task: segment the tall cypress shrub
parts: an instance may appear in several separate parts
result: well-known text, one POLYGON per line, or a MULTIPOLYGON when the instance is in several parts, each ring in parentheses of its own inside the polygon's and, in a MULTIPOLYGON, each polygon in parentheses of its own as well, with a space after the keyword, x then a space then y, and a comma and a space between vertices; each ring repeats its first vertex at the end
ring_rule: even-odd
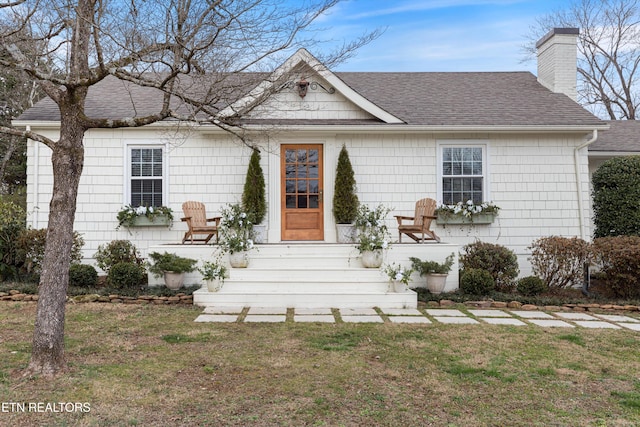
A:
POLYGON ((640 235, 640 156, 629 156, 610 159, 603 163, 594 173, 592 177, 593 191, 593 205, 595 230, 594 237, 602 237, 624 235, 640 235))
POLYGON ((260 164, 260 154, 258 150, 254 149, 251 156, 248 168, 242 196, 242 208, 252 220, 256 224, 260 224, 264 219, 266 212, 265 182, 262 168, 260 164))
POLYGON ((348 224, 354 222, 356 217, 359 204, 358 198, 356 194, 356 182, 353 169, 349 157, 348 152, 345 145, 343 145, 339 155, 336 172, 333 202, 333 213, 337 224, 348 224))

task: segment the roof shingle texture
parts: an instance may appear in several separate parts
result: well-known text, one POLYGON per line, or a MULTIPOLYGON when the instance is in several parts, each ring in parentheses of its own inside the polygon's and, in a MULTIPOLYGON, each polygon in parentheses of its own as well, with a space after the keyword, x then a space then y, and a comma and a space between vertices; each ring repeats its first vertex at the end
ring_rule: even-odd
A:
MULTIPOLYGON (((541 85, 533 74, 526 72, 418 72, 414 73, 398 72, 337 72, 336 76, 366 99, 410 125, 427 126, 585 126, 604 124, 600 120, 563 94, 553 93, 541 85)), ((90 88, 85 110, 87 117, 116 119, 123 117, 141 116, 158 112, 163 96, 156 90, 137 86, 112 78, 108 78, 90 88)), ((57 106, 49 99, 44 99, 20 116, 18 120, 59 121, 57 106)), ((257 77, 247 73, 247 77, 257 77)))

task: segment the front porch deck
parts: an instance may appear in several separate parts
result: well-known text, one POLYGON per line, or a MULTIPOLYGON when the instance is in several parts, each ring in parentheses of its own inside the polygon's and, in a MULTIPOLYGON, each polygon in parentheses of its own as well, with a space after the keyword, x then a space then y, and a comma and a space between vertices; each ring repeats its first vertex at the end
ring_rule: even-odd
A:
MULTIPOLYGON (((258 245, 256 250, 251 251, 249 267, 245 269, 230 268, 230 277, 226 279, 223 288, 217 292, 210 292, 204 287, 194 293, 194 304, 207 307, 289 307, 301 309, 306 308, 336 308, 341 309, 378 307, 384 309, 417 308, 417 294, 413 291, 401 293, 390 292, 388 278, 378 269, 364 268, 360 261, 360 255, 353 245, 313 243, 282 243, 258 245)), ((458 281, 458 267, 457 263, 458 245, 445 243, 417 244, 416 243, 395 244, 385 254, 384 263, 398 263, 410 267, 409 257, 442 261, 453 252, 457 257, 447 281, 445 291, 456 290, 458 281)), ((220 249, 215 245, 172 245, 151 246, 150 251, 169 252, 203 261, 214 259, 220 249)), ((187 275, 185 281, 187 285, 202 284, 202 278, 198 271, 187 275)), ((414 272, 410 288, 424 287, 425 279, 414 272)), ((161 279, 150 276, 148 281, 151 286, 164 284, 161 279)))

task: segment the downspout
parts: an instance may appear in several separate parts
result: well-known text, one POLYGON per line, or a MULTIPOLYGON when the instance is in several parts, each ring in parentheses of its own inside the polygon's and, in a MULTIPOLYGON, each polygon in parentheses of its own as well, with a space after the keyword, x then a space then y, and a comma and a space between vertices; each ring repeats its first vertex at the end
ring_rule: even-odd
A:
MULTIPOLYGON (((585 242, 590 236, 586 235, 585 227, 584 208, 584 204, 582 188, 582 183, 580 177, 580 171, 579 152, 583 149, 594 143, 598 137, 598 130, 594 129, 591 138, 579 146, 574 149, 574 162, 576 181, 579 218, 580 236, 585 242)), ((582 289, 582 293, 587 296, 590 296, 588 289, 590 280, 589 269, 589 265, 587 262, 584 267, 584 277, 582 289)))
MULTIPOLYGON (((33 192, 33 202, 32 221, 31 225, 33 229, 38 229, 38 215, 37 211, 39 203, 39 149, 40 143, 32 140, 34 147, 34 155, 33 192)), ((31 127, 27 124, 26 129, 28 132, 31 131, 31 127)))

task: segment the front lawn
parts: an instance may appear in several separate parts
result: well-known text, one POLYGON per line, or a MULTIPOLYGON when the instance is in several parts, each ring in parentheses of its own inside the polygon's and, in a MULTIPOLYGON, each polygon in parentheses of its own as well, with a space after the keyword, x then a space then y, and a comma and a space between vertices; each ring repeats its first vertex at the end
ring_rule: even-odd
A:
POLYGON ((148 425, 187 426, 357 426, 532 426, 638 425, 640 421, 640 333, 627 330, 552 329, 534 326, 516 327, 484 325, 315 324, 193 323, 202 310, 196 307, 107 304, 68 304, 65 346, 70 372, 54 380, 20 377, 20 372, 28 364, 35 311, 34 303, 5 302, 0 311, 0 425, 23 426, 43 425, 106 426, 148 425), (52 403, 81 403, 80 410, 66 413, 52 403), (29 413, 29 403, 43 403, 35 409, 29 413))

